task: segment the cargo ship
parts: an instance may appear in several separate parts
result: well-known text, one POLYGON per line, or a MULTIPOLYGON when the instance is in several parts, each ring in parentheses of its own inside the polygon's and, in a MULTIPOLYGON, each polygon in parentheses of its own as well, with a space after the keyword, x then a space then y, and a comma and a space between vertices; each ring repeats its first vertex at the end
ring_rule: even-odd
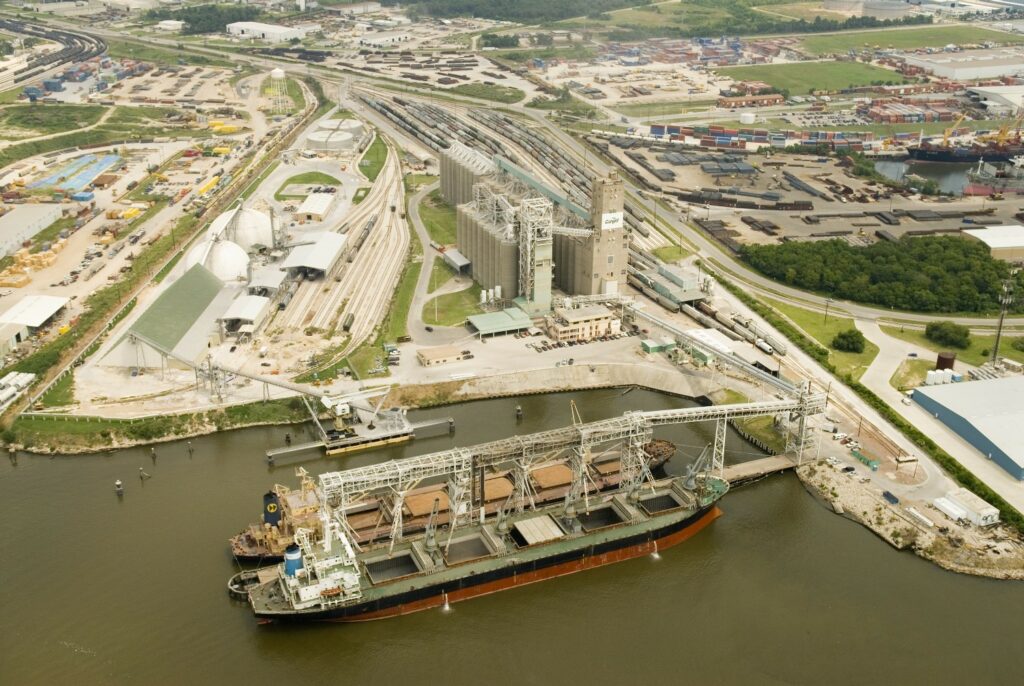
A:
POLYGON ((984 160, 990 162, 1010 162, 1013 158, 1024 155, 1024 143, 1020 142, 962 145, 958 144, 944 145, 926 142, 913 146, 909 146, 907 150, 910 161, 945 163, 974 164, 984 160))
MULTIPOLYGON (((280 562, 299 528, 311 531, 314 540, 319 540, 322 535, 320 512, 321 503, 314 480, 301 468, 297 471, 301 486, 296 489, 277 484, 263 496, 263 511, 260 522, 254 523, 230 539, 231 554, 239 561, 280 562)), ((432 484, 415 489, 404 497, 401 514, 404 531, 410 533, 424 531, 435 499, 439 499, 438 525, 446 525, 450 514, 450 504, 443 484, 432 484)), ((388 535, 395 516, 383 498, 376 497, 347 510, 346 515, 352 539, 361 546, 388 535)), ((564 498, 572 480, 572 473, 565 460, 559 460, 532 470, 528 476, 535 504, 545 504, 564 498)), ((486 512, 493 515, 514 490, 516 476, 508 470, 494 470, 486 475, 484 486, 486 512)), ((595 459, 590 467, 592 488, 598 492, 614 488, 619 484, 621 467, 618 452, 610 451, 595 459)), ((675 455, 676 446, 668 440, 651 440, 643 446, 648 468, 655 474, 675 455)))
MULTIPOLYGON (((720 515, 716 502, 728 491, 728 483, 708 467, 707 450, 685 476, 623 480, 617 488, 588 496, 578 480, 563 501, 515 512, 503 507, 489 517, 470 507, 445 529, 438 526, 439 498, 434 501, 431 517, 422 533, 360 548, 351 539, 344 519, 326 507, 322 513, 324 536, 315 543, 308 530, 301 529, 272 576, 257 577, 248 591, 248 602, 259 623, 323 621, 350 622, 394 617, 630 559, 658 553, 693 536, 720 515)), ((359 481, 373 477, 369 473, 349 476, 347 484, 359 489, 359 481)), ((321 479, 321 488, 330 488, 330 480, 321 479)))
POLYGON ((1015 157, 1008 163, 991 163, 984 160, 979 162, 977 166, 967 172, 968 182, 964 190, 964 195, 983 196, 989 196, 999 194, 1024 194, 1024 155, 1015 157))

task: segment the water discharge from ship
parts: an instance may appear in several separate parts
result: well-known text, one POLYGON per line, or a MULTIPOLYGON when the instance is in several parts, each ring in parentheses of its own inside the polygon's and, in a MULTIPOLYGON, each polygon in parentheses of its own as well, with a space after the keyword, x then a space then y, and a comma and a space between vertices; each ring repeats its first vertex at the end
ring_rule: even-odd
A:
POLYGON ((443 603, 442 612, 446 613, 450 613, 451 609, 449 601, 447 592, 444 592, 443 595, 444 602, 443 603))
POLYGON ((654 550, 650 555, 652 559, 656 561, 662 559, 658 551, 658 542, 654 541, 654 550))

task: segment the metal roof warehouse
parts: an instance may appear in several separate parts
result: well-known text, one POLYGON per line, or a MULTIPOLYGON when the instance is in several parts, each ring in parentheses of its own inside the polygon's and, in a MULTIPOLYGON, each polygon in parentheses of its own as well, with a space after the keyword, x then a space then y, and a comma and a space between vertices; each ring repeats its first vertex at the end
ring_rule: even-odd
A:
POLYGON ((913 400, 1016 479, 1024 481, 1024 443, 1021 439, 1021 427, 1024 423, 1024 376, 1019 376, 934 386, 920 387, 913 392, 913 400))
POLYGON ((306 238, 311 242, 295 247, 283 262, 281 268, 292 271, 319 272, 323 275, 331 271, 342 255, 347 239, 346 235, 329 232, 311 234, 306 238))
POLYGON ((526 313, 516 308, 510 308, 503 311, 470 316, 467 322, 482 336, 506 334, 526 330, 533 325, 532 321, 526 313))
POLYGON ((65 297, 45 295, 28 295, 16 303, 9 309, 0 315, 0 324, 17 324, 33 329, 39 328, 52 318, 69 302, 69 298, 65 297))

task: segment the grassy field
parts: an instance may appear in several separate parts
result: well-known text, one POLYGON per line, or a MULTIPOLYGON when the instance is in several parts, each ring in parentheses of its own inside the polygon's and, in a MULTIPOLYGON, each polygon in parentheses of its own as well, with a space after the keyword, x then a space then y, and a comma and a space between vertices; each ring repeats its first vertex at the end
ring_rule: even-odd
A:
POLYGON ((18 102, 23 89, 24 88, 19 87, 0 92, 0 104, 10 104, 18 102))
POLYGON ((442 245, 450 245, 456 241, 456 211, 454 207, 446 202, 442 197, 439 189, 435 189, 425 197, 419 208, 420 216, 431 239, 442 245))
MULTIPOLYGON (((766 416, 739 420, 735 420, 737 427, 748 435, 758 440, 780 454, 785 450, 785 436, 775 428, 773 416, 766 416)), ((715 405, 744 403, 750 400, 745 394, 732 389, 725 388, 717 391, 711 396, 715 405)))
POLYGON ((651 252, 665 263, 673 263, 678 261, 688 255, 688 252, 679 246, 675 245, 671 245, 653 249, 651 252))
POLYGON ((128 42, 106 39, 108 56, 119 58, 127 58, 167 65, 175 65, 182 61, 188 64, 206 66, 232 67, 233 63, 227 60, 177 50, 172 48, 158 47, 141 43, 128 42))
POLYGON ((581 45, 576 44, 562 48, 535 48, 488 53, 488 56, 512 62, 524 63, 536 58, 547 60, 553 59, 568 60, 589 60, 597 54, 594 49, 581 45))
POLYGON ((0 167, 4 167, 14 162, 47 152, 80 146, 95 145, 141 137, 144 130, 146 136, 195 137, 203 134, 187 127, 167 127, 148 129, 126 127, 115 121, 119 111, 126 108, 119 107, 115 112, 103 125, 87 131, 78 131, 47 139, 13 144, 0 150, 0 167))
POLYGON ((786 90, 794 94, 807 93, 816 90, 836 90, 852 87, 868 85, 878 82, 904 83, 908 80, 892 71, 871 65, 855 62, 806 62, 788 64, 730 67, 717 70, 719 74, 740 80, 762 81, 780 90, 786 90))
POLYGON ((464 83, 449 89, 451 93, 508 104, 520 102, 525 96, 525 92, 515 87, 477 83, 464 83))
POLYGON ((1006 43, 1024 43, 1024 36, 967 25, 956 26, 932 26, 916 28, 853 32, 808 36, 802 40, 802 45, 805 50, 814 54, 845 54, 848 50, 879 47, 884 48, 911 49, 934 47, 942 47, 949 44, 963 45, 987 42, 1006 43))
POLYGON ((422 267, 422 261, 410 261, 400 279, 386 319, 381 330, 380 342, 393 342, 407 334, 407 320, 416 286, 422 267))
POLYGON ((363 201, 370 190, 370 187, 361 187, 356 190, 353 196, 352 202, 355 206, 363 201))
POLYGON ((864 353, 843 352, 832 349, 831 342, 838 333, 856 327, 854 321, 840 313, 830 311, 826 322, 823 314, 772 300, 765 301, 829 351, 831 360, 840 375, 849 373, 855 380, 859 379, 878 353, 878 347, 869 341, 866 341, 864 353))
POLYGON ((335 178, 327 174, 316 171, 312 171, 295 175, 287 179, 280 187, 275 194, 275 198, 279 200, 283 200, 287 198, 305 198, 304 194, 294 195, 287 195, 283 192, 291 185, 319 185, 340 186, 341 182, 335 178))
POLYGON ((848 15, 823 9, 822 2, 797 2, 786 4, 773 4, 756 9, 769 13, 782 15, 796 19, 811 21, 818 17, 839 21, 844 21, 848 15))
MULTIPOLYGON (((923 330, 906 329, 901 331, 900 327, 888 326, 881 326, 882 330, 889 335, 907 341, 936 352, 947 351, 957 352, 957 359, 971 365, 979 366, 990 359, 990 355, 995 339, 995 335, 971 335, 971 343, 966 350, 959 350, 937 344, 926 338, 923 330)), ((1005 333, 1000 343, 999 356, 1024 363, 1024 352, 1014 349, 1012 343, 1020 337, 1019 332, 1005 333)))
POLYGON ((67 373, 52 385, 50 389, 39 401, 46 407, 62 407, 70 405, 74 403, 74 375, 71 373, 67 373))
MULTIPOLYGON (((286 78, 286 93, 292 105, 291 112, 301 112, 305 106, 305 98, 301 88, 296 80, 290 78, 286 78)), ((269 97, 271 93, 271 79, 269 76, 263 80, 261 87, 261 92, 264 96, 269 97)))
POLYGON ((475 282, 471 287, 460 291, 439 296, 428 301, 423 307, 423 321, 429 325, 452 326, 461 326, 469 316, 480 313, 479 303, 481 288, 475 282))
POLYGON ((439 180, 438 176, 427 174, 419 174, 407 173, 403 178, 403 182, 407 193, 414 193, 421 187, 435 182, 439 180))
POLYGON ((428 293, 431 293, 441 288, 456 276, 455 272, 442 258, 434 259, 430 280, 428 286, 428 293))
POLYGON ((359 163, 359 168, 369 181, 374 182, 380 173, 387 159, 388 153, 388 149, 384 141, 380 136, 376 136, 373 142, 367 149, 359 163))
POLYGON ((615 111, 627 116, 650 117, 679 114, 707 109, 717 103, 713 100, 702 100, 686 99, 661 102, 645 103, 617 103, 609 107, 615 111))
POLYGON ((15 104, 0 109, 0 138, 7 140, 14 140, 55 133, 71 131, 95 124, 108 108, 100 105, 62 105, 36 103, 32 104, 15 104))
POLYGON ((656 5, 642 6, 607 12, 597 17, 577 18, 565 20, 552 25, 556 28, 575 28, 590 31, 607 31, 632 28, 645 29, 656 29, 666 27, 681 29, 697 25, 710 23, 729 17, 729 12, 727 8, 679 2, 660 2, 656 5))
POLYGON ((908 358, 902 362, 894 375, 890 378, 890 385, 901 392, 919 386, 924 382, 927 372, 934 368, 934 362, 929 360, 908 358))

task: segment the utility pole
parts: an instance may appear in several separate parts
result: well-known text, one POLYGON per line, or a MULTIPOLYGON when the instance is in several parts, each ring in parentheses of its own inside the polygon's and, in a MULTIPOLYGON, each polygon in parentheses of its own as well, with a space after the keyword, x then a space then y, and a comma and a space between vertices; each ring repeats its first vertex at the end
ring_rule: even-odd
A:
POLYGON ((994 367, 999 368, 999 361, 998 354, 1005 317, 1008 309, 1013 300, 1013 281, 1008 279, 1003 282, 1002 289, 999 299, 1001 307, 999 321, 992 353, 992 362, 994 367))

